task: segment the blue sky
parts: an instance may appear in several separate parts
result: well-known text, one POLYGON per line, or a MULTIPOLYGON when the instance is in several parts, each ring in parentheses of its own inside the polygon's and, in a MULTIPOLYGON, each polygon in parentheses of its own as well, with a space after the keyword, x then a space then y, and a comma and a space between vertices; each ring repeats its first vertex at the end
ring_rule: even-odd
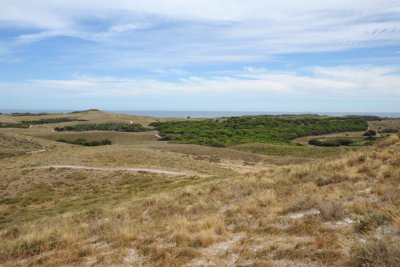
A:
POLYGON ((400 112, 400 1, 386 0, 273 1, 267 0, 163 0, 66 1, 44 0, 29 1, 17 0, 0 0, 0 109, 72 109, 97 108, 109 110, 227 110, 309 112, 400 112))

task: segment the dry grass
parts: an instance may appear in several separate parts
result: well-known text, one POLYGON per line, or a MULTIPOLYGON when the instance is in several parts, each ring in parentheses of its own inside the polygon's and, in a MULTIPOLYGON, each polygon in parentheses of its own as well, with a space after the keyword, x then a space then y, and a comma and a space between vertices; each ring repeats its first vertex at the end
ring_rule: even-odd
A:
POLYGON ((84 148, 44 141, 48 153, 4 158, 0 161, 0 223, 0 263, 10 266, 60 266, 65 265, 88 266, 204 266, 208 264, 218 266, 399 266, 400 196, 400 137, 392 136, 374 146, 345 154, 335 159, 313 161, 303 165, 276 166, 257 172, 239 173, 225 167, 222 162, 228 160, 252 160, 258 164, 270 164, 261 156, 239 151, 229 156, 229 149, 210 149, 187 145, 169 147, 166 143, 135 141, 131 144, 94 148, 84 148), (56 163, 101 166, 155 167, 187 172, 194 175, 174 177, 144 173, 131 174, 120 172, 108 173, 78 170, 34 170, 29 167, 56 163), (209 160, 212 152, 218 160, 209 160))
MULTIPOLYGON (((53 113, 41 116, 14 116, 3 114, 0 117, 0 122, 12 122, 29 121, 42 119, 55 118, 61 118, 65 117, 70 118, 75 118, 79 119, 86 120, 96 123, 111 122, 126 122, 133 121, 141 124, 145 126, 157 119, 149 116, 137 116, 133 115, 121 114, 114 113, 101 111, 88 111, 90 112, 74 113, 53 113)), ((179 118, 156 118, 159 120, 161 121, 176 120, 180 120, 179 118)), ((86 123, 84 122, 70 122, 67 124, 86 123)), ((35 128, 47 128, 42 126, 38 126, 35 128)), ((65 123, 61 123, 62 125, 66 125, 65 123)))
POLYGON ((288 160, 292 159, 292 161, 296 159, 298 160, 303 159, 316 159, 337 157, 341 156, 350 151, 354 151, 358 149, 357 147, 317 147, 308 145, 308 139, 316 138, 315 137, 309 137, 296 140, 296 142, 304 144, 301 146, 292 145, 290 146, 286 145, 264 144, 245 144, 237 145, 230 147, 231 149, 263 155, 272 157, 287 158, 288 160))
POLYGON ((389 120, 377 121, 373 121, 369 122, 369 125, 370 129, 377 131, 380 131, 386 129, 399 129, 400 131, 400 120, 398 119, 387 119, 389 120))
POLYGON ((352 261, 351 263, 355 266, 385 266, 392 267, 399 266, 400 262, 400 251, 399 240, 394 240, 391 236, 386 236, 381 238, 377 238, 371 237, 356 244, 353 249, 351 257, 352 261))

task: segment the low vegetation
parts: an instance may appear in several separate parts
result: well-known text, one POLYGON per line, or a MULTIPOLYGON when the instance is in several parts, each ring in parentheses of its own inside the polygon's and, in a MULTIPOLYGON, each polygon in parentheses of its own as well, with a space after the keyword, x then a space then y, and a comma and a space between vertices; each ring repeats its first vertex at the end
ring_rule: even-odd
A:
POLYGON ((0 128, 29 128, 30 126, 29 124, 19 123, 8 123, 0 122, 0 128))
POLYGON ((73 111, 68 114, 76 114, 83 113, 94 112, 98 112, 102 110, 96 109, 87 109, 89 110, 74 111, 73 111))
POLYGON ((220 147, 236 144, 245 143, 288 143, 295 138, 303 136, 323 134, 350 131, 365 131, 368 127, 367 121, 361 117, 328 117, 314 117, 310 118, 306 117, 289 117, 257 116, 246 116, 242 117, 232 117, 225 119, 194 121, 164 122, 154 122, 151 125, 158 129, 163 140, 167 140, 179 143, 188 143, 220 147))
MULTIPOLYGON (((397 178, 400 174, 399 165, 400 137, 392 136, 373 147, 349 154, 337 160, 322 161, 310 164, 277 168, 273 170, 223 177, 177 177, 172 180, 161 175, 141 174, 93 174, 89 172, 49 170, 52 178, 46 183, 34 183, 28 192, 3 198, 1 203, 5 217, 1 234, 0 261, 10 264, 31 265, 113 265, 136 266, 198 266, 205 262, 212 266, 311 266, 400 266, 400 242, 400 192, 397 178), (9 223, 19 218, 19 223, 9 223)), ((38 173, 30 171, 26 177, 35 177, 38 173)))
POLYGON ((22 112, 14 112, 16 113, 11 113, 12 116, 40 116, 49 115, 49 113, 44 112, 38 113, 22 112))
POLYGON ((60 123, 66 122, 81 121, 86 121, 86 120, 74 118, 62 117, 58 117, 60 118, 48 118, 37 120, 27 120, 21 121, 21 124, 36 125, 41 124, 60 123))
POLYGON ((387 128, 389 129, 384 129, 378 132, 381 133, 390 134, 394 133, 398 133, 400 131, 399 129, 387 128))
POLYGON ((60 117, 58 118, 46 118, 38 120, 26 120, 16 123, 8 123, 0 122, 0 128, 28 128, 32 125, 38 125, 54 123, 70 122, 75 121, 87 121, 85 120, 74 118, 68 118, 60 117))
POLYGON ((309 144, 311 145, 318 146, 332 147, 347 146, 352 145, 356 142, 352 139, 348 138, 332 138, 328 139, 313 139, 309 140, 309 144))
MULTIPOLYGON (((30 151, 33 151, 43 149, 43 147, 40 143, 33 139, 29 137, 18 135, 11 134, 9 133, 7 134, 0 132, 0 159, 6 158, 10 158, 19 155, 23 155, 30 151)), ((0 181, 1 184, 1 178, 0 181)))
POLYGON ((346 153, 361 148, 354 146, 332 147, 322 147, 303 145, 296 145, 263 144, 256 143, 254 144, 244 144, 232 146, 229 148, 233 149, 258 154, 277 157, 281 158, 286 157, 291 157, 303 159, 317 159, 329 157, 334 157, 342 155, 346 153))
POLYGON ((368 137, 373 137, 377 135, 377 132, 373 130, 369 130, 367 131, 362 135, 368 137))
POLYGON ((85 124, 69 125, 55 128, 56 131, 91 131, 95 130, 104 131, 111 131, 132 132, 144 132, 149 130, 148 128, 144 127, 140 124, 136 123, 115 123, 109 122, 111 123, 89 123, 85 124))
POLYGON ((110 145, 112 144, 111 140, 106 139, 102 140, 96 140, 78 139, 73 140, 63 139, 57 139, 58 142, 68 143, 71 144, 85 146, 97 146, 110 145))

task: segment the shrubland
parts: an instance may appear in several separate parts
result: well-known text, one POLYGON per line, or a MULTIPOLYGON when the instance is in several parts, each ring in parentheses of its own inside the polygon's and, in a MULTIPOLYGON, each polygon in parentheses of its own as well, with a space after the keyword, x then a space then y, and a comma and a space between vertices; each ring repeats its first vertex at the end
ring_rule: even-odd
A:
POLYGON ((165 140, 180 143, 187 143, 221 147, 237 144, 246 143, 269 143, 288 144, 293 139, 304 136, 343 132, 350 131, 365 131, 368 127, 367 121, 362 117, 302 117, 246 116, 241 117, 232 117, 224 119, 220 119, 189 121, 183 121, 155 122, 151 124, 158 130, 161 137, 165 140))
POLYGON ((85 146, 94 146, 111 145, 112 143, 112 141, 108 139, 98 140, 90 140, 79 138, 77 139, 72 140, 68 139, 57 139, 58 142, 68 143, 71 144, 85 146))
POLYGON ((111 131, 132 132, 144 132, 149 130, 149 129, 137 123, 121 123, 109 122, 107 123, 89 123, 73 125, 69 125, 58 127, 55 128, 56 131, 91 131, 95 130, 106 131, 111 131))

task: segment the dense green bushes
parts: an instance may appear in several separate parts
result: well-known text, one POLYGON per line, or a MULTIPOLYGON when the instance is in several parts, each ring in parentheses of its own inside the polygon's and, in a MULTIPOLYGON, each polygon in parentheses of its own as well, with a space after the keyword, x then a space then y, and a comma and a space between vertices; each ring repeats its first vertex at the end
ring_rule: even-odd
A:
POLYGON ((242 117, 232 117, 224 119, 193 121, 154 122, 150 125, 155 127, 158 131, 163 140, 168 140, 181 143, 190 143, 211 146, 224 146, 242 143, 286 143, 295 138, 303 136, 324 134, 349 131, 365 131, 368 127, 367 121, 363 118, 359 117, 315 117, 311 118, 297 117, 255 116, 244 116, 242 117))
POLYGON ((367 121, 381 121, 385 119, 386 118, 378 117, 380 116, 364 115, 349 115, 344 117, 349 118, 355 117, 360 118, 361 118, 367 121))
POLYGON ((372 137, 376 136, 377 132, 376 134, 376 131, 372 130, 369 130, 367 131, 362 135, 368 137, 372 137))
POLYGON ((62 139, 58 139, 57 141, 76 145, 87 146, 96 146, 111 145, 112 143, 111 141, 107 139, 101 140, 92 140, 80 139, 70 140, 62 139))
POLYGON ((72 118, 65 118, 62 117, 58 118, 49 118, 37 120, 29 121, 23 121, 20 123, 24 124, 35 125, 42 124, 59 123, 65 122, 80 121, 85 121, 87 120, 72 118))
POLYGON ((58 127, 55 128, 56 131, 89 131, 94 130, 111 131, 132 132, 141 132, 148 131, 149 129, 142 126, 142 125, 135 123, 131 124, 125 123, 101 123, 97 124, 93 123, 88 123, 86 124, 70 125, 66 126, 58 127))
POLYGON ((351 145, 355 143, 354 140, 347 138, 339 138, 337 139, 313 139, 309 140, 309 144, 312 145, 317 146, 334 147, 343 146, 347 146, 351 145))

